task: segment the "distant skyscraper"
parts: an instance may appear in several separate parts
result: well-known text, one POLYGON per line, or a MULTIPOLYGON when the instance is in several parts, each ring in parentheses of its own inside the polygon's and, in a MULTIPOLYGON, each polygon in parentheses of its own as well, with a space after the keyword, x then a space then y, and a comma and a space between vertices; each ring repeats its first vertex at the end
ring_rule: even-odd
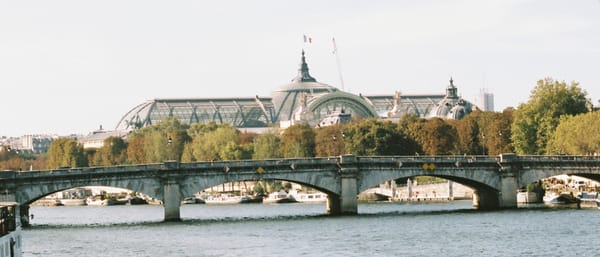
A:
POLYGON ((475 102, 475 103, 480 110, 484 111, 494 111, 494 96, 493 94, 488 92, 487 89, 480 89, 480 94, 476 97, 475 102))

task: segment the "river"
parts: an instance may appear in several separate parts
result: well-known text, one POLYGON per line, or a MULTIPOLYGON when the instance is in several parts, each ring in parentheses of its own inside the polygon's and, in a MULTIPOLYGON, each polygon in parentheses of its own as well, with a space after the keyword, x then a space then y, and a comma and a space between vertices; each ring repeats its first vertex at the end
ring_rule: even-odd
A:
POLYGON ((358 204, 359 216, 326 217, 324 204, 252 204, 217 206, 199 205, 182 205, 181 210, 182 222, 161 222, 163 215, 163 206, 146 205, 128 206, 89 206, 31 207, 30 213, 34 215, 32 226, 23 230, 24 257, 39 256, 270 256, 513 256, 600 256, 600 249, 598 229, 600 222, 600 212, 596 209, 579 209, 538 207, 496 211, 473 211, 470 201, 455 201, 447 203, 382 203, 358 204))

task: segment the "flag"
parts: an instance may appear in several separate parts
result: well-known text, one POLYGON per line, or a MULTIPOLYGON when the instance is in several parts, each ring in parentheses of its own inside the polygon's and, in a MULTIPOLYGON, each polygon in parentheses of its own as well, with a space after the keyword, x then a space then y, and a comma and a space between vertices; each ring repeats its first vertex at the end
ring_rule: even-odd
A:
POLYGON ((304 43, 310 43, 308 44, 312 43, 312 37, 305 35, 303 35, 304 43))

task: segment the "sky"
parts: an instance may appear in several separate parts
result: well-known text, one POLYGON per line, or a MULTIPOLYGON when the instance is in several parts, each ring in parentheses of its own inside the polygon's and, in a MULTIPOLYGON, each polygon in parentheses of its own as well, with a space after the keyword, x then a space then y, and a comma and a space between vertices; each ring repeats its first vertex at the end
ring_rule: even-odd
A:
POLYGON ((482 89, 494 94, 495 110, 500 111, 526 102, 538 80, 549 77, 559 81, 578 82, 596 107, 600 98, 600 0, 497 0, 481 1, 473 0, 365 1, 343 0, 322 1, 316 0, 292 1, 265 0, 247 1, 242 0, 206 1, 109 0, 99 1, 62 0, 50 1, 42 0, 18 1, 0 0, 0 136, 20 136, 26 134, 87 134, 101 127, 111 131, 126 112, 145 101, 158 98, 190 98, 270 96, 273 89, 288 83, 296 75, 303 48, 311 75, 319 81, 356 94, 393 94, 398 90, 404 95, 427 94, 443 94, 451 76, 463 98, 473 102, 482 89), (339 63, 333 53, 332 37, 337 42, 339 63), (312 37, 312 44, 303 43, 303 34, 312 37))

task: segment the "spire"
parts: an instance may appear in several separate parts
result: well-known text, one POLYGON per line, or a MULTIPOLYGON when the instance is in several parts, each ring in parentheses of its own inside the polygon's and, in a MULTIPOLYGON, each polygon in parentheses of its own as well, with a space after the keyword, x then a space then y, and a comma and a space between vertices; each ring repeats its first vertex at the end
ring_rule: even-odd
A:
POLYGON ((316 82, 316 79, 310 76, 309 71, 309 69, 305 59, 305 53, 303 49, 302 51, 302 55, 301 62, 300 66, 298 70, 298 74, 293 80, 292 78, 292 82, 316 82))
POLYGON ((446 98, 456 98, 458 97, 457 92, 457 90, 453 83, 453 79, 454 78, 450 77, 450 83, 447 88, 446 91, 446 98))

